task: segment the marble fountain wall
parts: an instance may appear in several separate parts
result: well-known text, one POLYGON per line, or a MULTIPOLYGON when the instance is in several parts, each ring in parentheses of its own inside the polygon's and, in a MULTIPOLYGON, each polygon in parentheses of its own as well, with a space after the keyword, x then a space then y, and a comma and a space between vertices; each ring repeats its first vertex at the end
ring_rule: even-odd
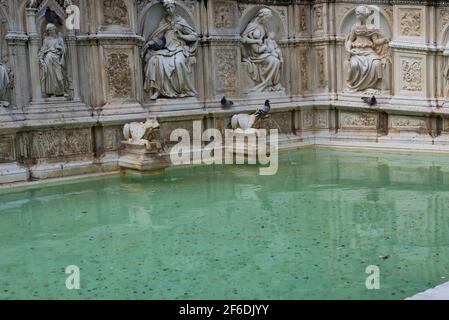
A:
MULTIPOLYGON (((179 17, 185 33, 196 36, 185 54, 192 72, 184 74, 191 94, 160 92, 154 100, 155 88, 168 86, 149 82, 145 46, 161 26, 167 9, 159 0, 0 0, 0 183, 6 183, 105 172, 117 171, 123 124, 133 121, 142 121, 151 116, 157 117, 161 125, 160 140, 166 148, 170 146, 170 132, 176 128, 185 128, 191 132, 193 120, 201 121, 204 128, 226 129, 233 114, 253 111, 267 99, 271 100, 273 121, 280 126, 280 148, 296 148, 309 145, 326 145, 365 148, 386 148, 449 152, 449 44, 449 2, 439 1, 390 0, 360 1, 240 0, 176 1, 174 16, 179 17), (262 22, 269 38, 278 49, 275 64, 282 66, 272 74, 255 78, 248 67, 260 68, 261 64, 247 62, 255 57, 251 52, 262 48, 259 42, 254 49, 246 40, 249 31, 253 37, 263 8, 271 9, 262 22), (375 43, 376 58, 369 61, 368 81, 350 75, 358 66, 349 53, 355 47, 358 6, 368 5, 369 13, 364 20, 373 31, 364 34, 375 43), (56 24, 56 30, 50 31, 45 13, 48 8, 64 22, 66 18, 65 7, 71 2, 80 8, 80 30, 70 30, 56 24), (223 110, 219 101, 224 95, 235 102, 232 108, 223 110), (45 48, 53 48, 58 42, 64 50, 48 56, 45 48), (378 104, 371 106, 360 99, 375 94, 378 104), (63 79, 53 80, 47 75, 51 72, 62 75, 63 79), (260 85, 265 79, 269 85, 260 85)), ((261 52, 260 63, 268 63, 261 52)), ((166 79, 169 86, 174 79, 166 79)))

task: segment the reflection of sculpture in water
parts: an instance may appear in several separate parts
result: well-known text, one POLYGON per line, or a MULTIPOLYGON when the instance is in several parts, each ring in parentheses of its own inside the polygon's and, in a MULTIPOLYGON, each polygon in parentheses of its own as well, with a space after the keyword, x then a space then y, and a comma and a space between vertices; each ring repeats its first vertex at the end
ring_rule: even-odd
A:
POLYGON ((43 92, 49 96, 63 96, 66 92, 66 77, 64 68, 65 64, 66 47, 63 39, 61 35, 56 35, 56 26, 50 22, 46 27, 47 35, 43 41, 43 45, 38 54, 41 68, 41 79, 43 92))
POLYGON ((274 39, 274 33, 266 31, 265 23, 272 18, 272 13, 270 9, 264 8, 259 11, 257 15, 248 25, 242 35, 242 40, 245 46, 245 54, 244 61, 248 68, 251 79, 258 84, 251 90, 256 92, 271 91, 280 91, 283 89, 280 83, 281 75, 281 67, 283 62, 281 50, 274 39))
POLYGON ((196 61, 197 44, 199 37, 192 27, 181 17, 175 14, 175 0, 164 0, 163 4, 167 15, 162 19, 157 28, 149 38, 144 48, 145 62, 145 90, 152 94, 151 99, 154 100, 161 96, 171 98, 178 98, 196 96, 197 94, 191 82, 190 76, 192 72, 192 68, 196 61))
POLYGON ((379 29, 372 25, 367 25, 367 20, 374 13, 366 6, 358 6, 355 11, 358 21, 353 27, 346 39, 345 46, 350 55, 349 60, 345 64, 348 74, 347 83, 350 91, 363 91, 369 89, 380 89, 381 82, 384 77, 384 70, 389 57, 389 40, 383 36, 379 29))
POLYGON ((8 95, 11 85, 10 70, 7 65, 0 62, 0 106, 9 106, 8 97, 8 95))

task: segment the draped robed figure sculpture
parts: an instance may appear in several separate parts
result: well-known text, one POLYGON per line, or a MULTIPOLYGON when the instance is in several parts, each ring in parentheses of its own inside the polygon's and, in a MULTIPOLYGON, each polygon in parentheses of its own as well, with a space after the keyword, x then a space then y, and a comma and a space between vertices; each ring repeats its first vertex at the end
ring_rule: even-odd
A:
POLYGON ((173 98, 179 98, 196 96, 197 93, 192 83, 191 76, 193 66, 196 62, 197 43, 199 39, 199 35, 194 30, 185 19, 175 14, 176 4, 174 0, 163 0, 163 6, 165 11, 165 15, 160 22, 156 29, 149 38, 144 47, 143 53, 145 58, 145 82, 144 86, 145 90, 151 94, 151 99, 154 100, 160 97, 173 98))
POLYGON ((250 76, 256 85, 251 91, 257 92, 272 91, 270 92, 283 90, 281 83, 281 69, 283 62, 282 53, 276 42, 274 33, 266 29, 266 24, 272 17, 272 11, 266 7, 259 10, 256 16, 248 25, 242 35, 242 41, 244 45, 244 56, 243 61, 247 67, 250 76))
POLYGON ((10 71, 9 67, 5 64, 1 62, 0 63, 0 106, 5 106, 5 107, 9 106, 8 97, 8 92, 10 91, 11 87, 11 82, 10 71))
POLYGON ((41 80, 43 92, 48 96, 64 96, 66 93, 66 86, 67 82, 65 70, 65 60, 67 48, 61 35, 56 35, 56 26, 50 22, 46 28, 47 34, 38 55, 41 69, 41 80))
POLYGON ((384 78, 386 65, 389 61, 389 40, 383 36, 380 30, 373 25, 367 24, 367 20, 374 12, 366 6, 358 6, 355 11, 358 23, 353 26, 351 31, 346 38, 345 43, 345 47, 349 55, 349 60, 344 64, 347 72, 347 83, 349 91, 364 91, 368 89, 381 89, 381 85, 384 78))

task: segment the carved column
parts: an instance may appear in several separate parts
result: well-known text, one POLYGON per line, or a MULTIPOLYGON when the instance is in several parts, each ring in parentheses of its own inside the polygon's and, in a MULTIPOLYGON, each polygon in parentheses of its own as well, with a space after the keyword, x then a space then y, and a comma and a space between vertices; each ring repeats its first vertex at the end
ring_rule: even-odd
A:
POLYGON ((42 92, 40 80, 40 71, 38 55, 39 49, 39 35, 36 28, 36 17, 37 9, 33 8, 26 8, 26 17, 27 29, 29 37, 29 51, 30 67, 31 87, 32 101, 35 102, 42 99, 42 92))
POLYGON ((67 43, 72 71, 72 77, 73 95, 72 99, 75 101, 80 101, 80 93, 79 78, 78 59, 76 43, 76 38, 75 31, 73 30, 69 30, 68 33, 67 39, 67 43))

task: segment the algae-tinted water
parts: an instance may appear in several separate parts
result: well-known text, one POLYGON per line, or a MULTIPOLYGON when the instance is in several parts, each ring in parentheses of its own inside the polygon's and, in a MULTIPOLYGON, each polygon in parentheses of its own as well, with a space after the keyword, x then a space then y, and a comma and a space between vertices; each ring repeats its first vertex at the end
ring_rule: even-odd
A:
POLYGON ((169 170, 162 176, 138 178, 116 176, 36 187, 0 195, 0 299, 80 299, 176 299, 402 299, 449 280, 449 159, 443 156, 426 156, 338 151, 310 149, 281 155, 278 174, 271 176, 260 176, 256 166, 209 166, 169 170), (80 268, 81 290, 67 290, 65 268, 73 264, 80 268), (371 265, 378 266, 380 271, 380 290, 367 290, 365 269, 371 265))

